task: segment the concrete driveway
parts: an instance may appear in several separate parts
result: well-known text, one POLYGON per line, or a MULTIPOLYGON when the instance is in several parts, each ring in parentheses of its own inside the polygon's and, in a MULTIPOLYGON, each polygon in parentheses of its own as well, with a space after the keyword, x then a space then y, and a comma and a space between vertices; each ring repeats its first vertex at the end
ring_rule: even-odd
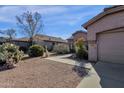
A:
POLYGON ((94 67, 95 71, 96 71, 100 78, 100 83, 101 87, 106 88, 124 88, 124 64, 120 64, 110 63, 101 62, 97 62, 95 66, 94 67))

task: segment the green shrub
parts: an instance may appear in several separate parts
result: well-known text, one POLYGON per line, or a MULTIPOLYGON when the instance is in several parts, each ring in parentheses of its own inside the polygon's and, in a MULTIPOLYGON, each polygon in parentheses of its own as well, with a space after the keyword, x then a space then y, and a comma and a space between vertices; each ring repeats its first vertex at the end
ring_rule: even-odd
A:
POLYGON ((58 54, 66 54, 70 52, 69 50, 69 46, 67 45, 62 44, 57 44, 59 45, 55 45, 53 48, 53 52, 56 52, 58 54))
POLYGON ((80 59, 88 59, 88 52, 85 45, 84 46, 83 41, 78 41, 75 46, 76 56, 80 59))
POLYGON ((19 47, 13 44, 7 43, 0 45, 0 63, 9 63, 10 62, 14 64, 14 63, 18 63, 21 59, 23 56, 23 52, 21 51, 19 51, 19 47), (19 60, 14 60, 17 59, 19 60))
POLYGON ((88 53, 84 46, 83 47, 79 47, 77 50, 76 54, 78 58, 83 59, 88 59, 88 53))
POLYGON ((19 47, 13 44, 7 43, 3 44, 4 49, 8 52, 13 53, 15 53, 18 49, 19 51, 19 47))
POLYGON ((17 63, 23 58, 24 54, 24 52, 22 51, 17 50, 14 54, 13 59, 15 63, 17 63))
POLYGON ((6 62, 6 56, 2 53, 0 53, 0 64, 2 64, 6 62))
POLYGON ((38 45, 34 45, 30 46, 28 53, 30 57, 34 57, 43 56, 44 50, 44 48, 42 46, 38 45))

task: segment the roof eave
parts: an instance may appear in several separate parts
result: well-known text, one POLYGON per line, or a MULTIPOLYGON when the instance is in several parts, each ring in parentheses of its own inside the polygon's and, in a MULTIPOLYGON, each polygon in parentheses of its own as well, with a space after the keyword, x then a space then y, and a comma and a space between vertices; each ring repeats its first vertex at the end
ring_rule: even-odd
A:
POLYGON ((119 6, 117 7, 118 6, 111 8, 104 11, 91 19, 87 22, 81 25, 83 27, 84 27, 86 30, 88 26, 94 23, 105 16, 116 12, 124 11, 124 6, 119 6), (114 9, 115 9, 115 10, 114 11, 114 9))
POLYGON ((83 27, 86 29, 87 29, 87 27, 98 20, 104 16, 106 15, 102 13, 104 12, 101 13, 99 14, 94 17, 87 22, 81 25, 83 27))

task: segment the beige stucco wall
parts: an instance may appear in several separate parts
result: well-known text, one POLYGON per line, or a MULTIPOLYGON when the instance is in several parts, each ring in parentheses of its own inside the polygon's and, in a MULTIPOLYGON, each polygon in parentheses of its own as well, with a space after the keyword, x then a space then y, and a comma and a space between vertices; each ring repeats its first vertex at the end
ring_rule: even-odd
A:
POLYGON ((97 47, 96 43, 92 41, 92 43, 88 43, 88 60, 91 61, 97 61, 97 47))
POLYGON ((88 52, 89 56, 89 60, 93 61, 97 61, 97 38, 96 34, 101 32, 116 28, 123 27, 124 27, 124 11, 122 11, 120 12, 108 15, 105 16, 96 22, 91 25, 87 27, 88 32, 87 37, 89 44, 88 43, 89 51, 88 52))
POLYGON ((87 28, 88 32, 88 40, 96 40, 96 33, 104 31, 115 28, 122 27, 124 26, 124 11, 116 13, 108 15, 107 15, 96 22, 91 25, 87 28))

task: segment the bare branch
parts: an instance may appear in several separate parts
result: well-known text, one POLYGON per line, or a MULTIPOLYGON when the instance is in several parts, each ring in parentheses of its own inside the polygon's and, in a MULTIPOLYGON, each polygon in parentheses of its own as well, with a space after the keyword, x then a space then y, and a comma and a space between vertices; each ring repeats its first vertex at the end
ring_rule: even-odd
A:
POLYGON ((33 39, 34 36, 40 32, 43 24, 43 21, 40 19, 42 19, 41 14, 40 14, 37 12, 33 13, 28 11, 24 13, 20 16, 16 16, 17 22, 18 27, 23 31, 29 36, 29 38, 33 39))

